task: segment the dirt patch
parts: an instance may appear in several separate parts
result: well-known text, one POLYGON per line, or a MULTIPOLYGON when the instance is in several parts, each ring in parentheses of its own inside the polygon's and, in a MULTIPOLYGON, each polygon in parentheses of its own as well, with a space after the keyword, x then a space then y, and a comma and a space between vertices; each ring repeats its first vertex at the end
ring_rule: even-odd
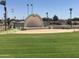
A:
POLYGON ((14 30, 16 31, 8 31, 1 33, 0 34, 36 34, 49 33, 58 33, 71 32, 78 32, 79 30, 79 29, 37 29, 35 30, 27 30, 23 31, 17 30, 19 31, 14 30))

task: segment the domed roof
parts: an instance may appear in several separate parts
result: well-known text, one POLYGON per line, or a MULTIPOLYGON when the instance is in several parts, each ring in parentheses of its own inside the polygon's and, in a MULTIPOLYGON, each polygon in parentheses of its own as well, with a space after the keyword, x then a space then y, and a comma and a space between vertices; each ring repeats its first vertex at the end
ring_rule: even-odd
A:
POLYGON ((43 25, 43 21, 41 17, 40 16, 36 14, 31 14, 33 15, 30 15, 26 18, 25 23, 25 27, 42 27, 43 25))

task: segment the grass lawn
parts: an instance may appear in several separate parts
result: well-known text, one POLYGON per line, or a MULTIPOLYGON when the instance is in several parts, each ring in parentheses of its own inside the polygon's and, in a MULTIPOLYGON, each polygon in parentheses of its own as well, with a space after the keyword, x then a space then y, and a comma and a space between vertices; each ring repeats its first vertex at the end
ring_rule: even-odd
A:
POLYGON ((12 34, 13 35, 9 34, 5 35, 0 35, 0 57, 21 57, 19 58, 24 57, 31 57, 29 58, 33 57, 35 58, 38 57, 42 58, 41 57, 43 58, 44 56, 44 58, 49 57, 47 58, 52 57, 58 57, 56 58, 63 57, 79 57, 79 31, 78 33, 74 32, 76 33, 66 33, 52 34, 36 34, 32 35, 34 34, 30 35, 24 35, 18 34, 20 35, 12 34))

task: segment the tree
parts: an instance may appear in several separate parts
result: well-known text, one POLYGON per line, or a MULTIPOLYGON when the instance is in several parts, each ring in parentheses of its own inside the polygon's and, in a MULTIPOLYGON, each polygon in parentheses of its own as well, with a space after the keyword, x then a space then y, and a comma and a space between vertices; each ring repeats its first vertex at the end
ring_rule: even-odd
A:
POLYGON ((50 13, 46 12, 46 17, 49 18, 48 15, 50 13))
POLYGON ((59 20, 58 16, 54 15, 53 20, 54 21, 58 21, 59 20))
POLYGON ((0 4, 3 5, 7 4, 6 3, 6 0, 0 0, 0 4))
POLYGON ((71 21, 73 20, 69 19, 67 20, 67 24, 71 25, 72 24, 71 21))
POLYGON ((79 18, 73 18, 73 21, 79 21, 79 18))
POLYGON ((47 17, 43 18, 43 21, 48 21, 49 19, 50 18, 45 18, 47 17))

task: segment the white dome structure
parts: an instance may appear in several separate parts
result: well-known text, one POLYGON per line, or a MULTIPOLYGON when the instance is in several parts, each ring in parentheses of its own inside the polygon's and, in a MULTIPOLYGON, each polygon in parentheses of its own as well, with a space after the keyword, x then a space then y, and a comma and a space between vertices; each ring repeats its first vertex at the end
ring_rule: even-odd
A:
POLYGON ((42 18, 38 15, 37 14, 33 14, 29 16, 28 16, 25 21, 25 27, 43 27, 44 26, 42 18))

